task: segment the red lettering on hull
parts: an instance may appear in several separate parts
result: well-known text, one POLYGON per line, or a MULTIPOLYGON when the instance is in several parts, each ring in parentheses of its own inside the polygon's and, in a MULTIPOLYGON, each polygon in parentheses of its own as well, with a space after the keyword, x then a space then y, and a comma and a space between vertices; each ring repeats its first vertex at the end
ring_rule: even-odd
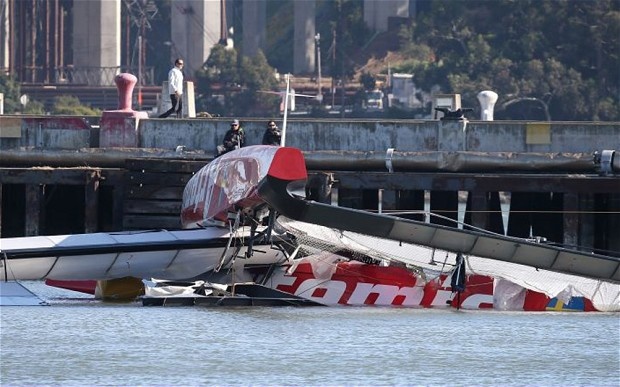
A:
MULTIPOLYGON (((285 268, 275 272, 270 281, 270 287, 327 305, 352 305, 357 306, 366 305, 416 307, 457 307, 465 309, 482 309, 503 308, 494 304, 495 279, 488 276, 472 274, 467 276, 466 287, 459 297, 451 290, 450 283, 451 278, 449 274, 442 274, 426 282, 413 272, 401 267, 388 267, 364 264, 357 262, 327 262, 323 259, 306 258, 289 273, 285 272, 285 268)), ((521 288, 524 296, 515 302, 508 303, 507 310, 542 311, 547 310, 550 298, 543 294, 521 288)), ((586 299, 583 311, 595 311, 590 301, 586 299)))

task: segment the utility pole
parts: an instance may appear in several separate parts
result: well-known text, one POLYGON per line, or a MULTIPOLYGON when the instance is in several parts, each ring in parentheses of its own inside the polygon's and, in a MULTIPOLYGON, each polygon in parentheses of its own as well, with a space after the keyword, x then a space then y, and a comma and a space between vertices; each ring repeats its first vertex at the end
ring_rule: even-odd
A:
POLYGON ((144 58, 143 49, 143 36, 139 34, 138 39, 138 78, 138 94, 137 98, 138 104, 138 110, 141 110, 142 104, 142 92, 143 70, 143 56, 144 58))
POLYGON ((318 84, 318 88, 317 99, 321 105, 323 97, 322 94, 322 87, 321 66, 321 62, 320 41, 320 33, 315 34, 315 42, 317 53, 317 66, 318 78, 317 76, 318 84))
POLYGON ((331 50, 332 48, 331 56, 332 54, 332 78, 331 83, 332 99, 331 103, 332 109, 333 109, 335 102, 335 85, 334 81, 335 77, 336 49, 336 29, 334 28, 332 29, 333 35, 332 33, 333 37, 332 45, 331 50))

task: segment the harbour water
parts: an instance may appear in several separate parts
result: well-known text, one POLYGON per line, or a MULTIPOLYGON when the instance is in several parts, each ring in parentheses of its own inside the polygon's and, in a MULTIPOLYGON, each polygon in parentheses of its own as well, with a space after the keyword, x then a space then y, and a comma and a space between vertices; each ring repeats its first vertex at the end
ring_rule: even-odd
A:
POLYGON ((98 302, 77 293, 52 289, 38 282, 24 282, 26 286, 49 302, 50 306, 0 307, 0 385, 304 385, 441 385, 450 386, 473 385, 514 386, 532 385, 555 386, 620 386, 620 313, 512 312, 366 307, 254 308, 144 307, 139 303, 110 304, 98 302))

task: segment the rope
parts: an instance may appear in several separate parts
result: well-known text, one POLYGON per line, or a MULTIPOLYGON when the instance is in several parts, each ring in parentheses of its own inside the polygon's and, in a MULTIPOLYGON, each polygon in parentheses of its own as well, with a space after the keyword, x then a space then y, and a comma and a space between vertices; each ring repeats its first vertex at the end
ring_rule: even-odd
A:
POLYGON ((214 270, 215 273, 218 273, 224 265, 230 263, 231 260, 237 255, 243 244, 243 242, 235 247, 237 248, 228 260, 227 258, 227 254, 231 246, 233 241, 238 239, 242 241, 242 239, 238 238, 238 234, 240 219, 240 210, 236 214, 234 224, 229 223, 229 239, 226 247, 222 253, 219 264, 214 270))

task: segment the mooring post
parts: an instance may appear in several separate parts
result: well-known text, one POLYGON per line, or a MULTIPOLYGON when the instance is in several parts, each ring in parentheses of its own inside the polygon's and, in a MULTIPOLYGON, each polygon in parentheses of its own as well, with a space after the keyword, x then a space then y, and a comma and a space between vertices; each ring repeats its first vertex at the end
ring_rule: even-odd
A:
POLYGON ((119 97, 119 106, 118 110, 103 111, 100 127, 100 147, 138 147, 139 140, 137 133, 139 120, 143 118, 148 118, 148 113, 136 111, 132 110, 132 95, 137 79, 134 75, 127 73, 120 73, 115 78, 115 82, 117 86, 119 97))
POLYGON ((132 96, 133 90, 137 82, 137 78, 133 75, 128 73, 120 73, 115 78, 115 82, 117 86, 118 92, 119 101, 118 106, 118 110, 123 111, 132 111, 132 96))

